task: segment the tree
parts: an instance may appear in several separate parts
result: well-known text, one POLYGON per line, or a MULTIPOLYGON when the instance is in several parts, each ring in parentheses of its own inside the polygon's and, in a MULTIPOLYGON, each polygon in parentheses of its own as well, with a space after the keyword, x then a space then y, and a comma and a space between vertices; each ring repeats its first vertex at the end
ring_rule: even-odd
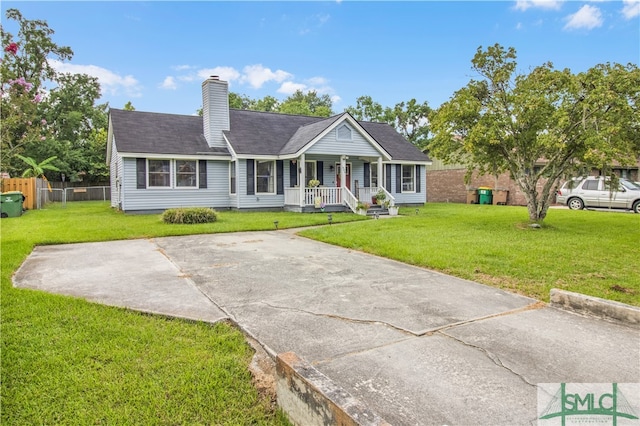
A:
MULTIPOLYGON (((17 153, 36 162, 56 156, 56 164, 61 172, 76 181, 80 175, 89 175, 89 180, 96 180, 89 174, 94 170, 99 173, 99 180, 104 174, 103 167, 96 167, 97 144, 91 138, 104 134, 98 130, 107 127, 106 105, 94 106, 100 95, 100 87, 96 78, 83 74, 58 74, 49 62, 53 59, 68 60, 74 55, 70 47, 60 47, 51 40, 53 32, 45 21, 24 19, 17 9, 8 9, 6 18, 16 20, 20 27, 17 38, 2 29, 2 39, 4 54, 0 67, 2 81, 1 112, 2 157, 0 166, 2 171, 15 172, 22 169, 22 162, 17 153), (44 84, 52 84, 53 88, 46 88, 44 84)), ((61 175, 51 173, 57 170, 50 168, 43 171, 53 180, 61 175)), ((99 153, 104 160, 106 149, 99 153)))
POLYGON ((135 111, 135 107, 133 105, 131 101, 129 101, 124 105, 123 109, 126 111, 135 111))
POLYGON ((22 152, 26 144, 46 140, 49 123, 43 117, 41 108, 45 93, 44 82, 56 80, 56 72, 48 61, 52 59, 65 60, 71 58, 73 53, 69 47, 56 45, 51 39, 53 32, 45 21, 24 19, 18 9, 8 9, 6 13, 7 19, 16 20, 20 27, 17 39, 10 33, 0 27, 1 38, 4 55, 0 64, 1 87, 0 92, 0 119, 2 123, 0 134, 1 146, 0 169, 11 172, 16 170, 15 154, 22 152))
POLYGON ((430 145, 430 154, 448 163, 461 163, 467 165, 467 180, 475 170, 481 174, 499 174, 507 171, 526 197, 530 221, 541 222, 553 200, 560 179, 585 169, 597 168, 609 172, 612 164, 630 165, 636 162, 640 153, 640 129, 638 103, 640 96, 640 70, 636 65, 604 64, 597 65, 585 72, 573 75, 568 69, 555 70, 550 62, 537 67, 528 74, 516 75, 516 51, 496 44, 484 50, 479 47, 472 61, 473 68, 481 77, 459 90, 431 116, 431 128, 435 135, 430 145))
POLYGON ((330 97, 326 94, 319 96, 317 92, 312 90, 305 94, 300 90, 298 90, 285 99, 280 105, 278 112, 288 114, 306 115, 311 116, 328 117, 332 115, 332 102, 330 97))
POLYGON ((428 145, 430 132, 428 116, 432 111, 426 101, 420 104, 414 98, 406 102, 397 103, 393 108, 385 107, 375 101, 369 96, 362 96, 357 99, 356 107, 349 107, 344 110, 349 113, 359 120, 379 122, 384 122, 390 124, 410 142, 423 150, 428 145))

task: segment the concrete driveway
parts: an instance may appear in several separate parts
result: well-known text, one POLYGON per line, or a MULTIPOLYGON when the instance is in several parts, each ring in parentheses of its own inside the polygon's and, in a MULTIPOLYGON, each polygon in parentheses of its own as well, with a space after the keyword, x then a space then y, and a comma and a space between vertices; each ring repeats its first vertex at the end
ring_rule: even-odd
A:
POLYGON ((211 321, 230 318, 274 355, 292 350, 393 425, 460 425, 535 424, 538 416, 537 383, 636 383, 640 381, 640 353, 638 329, 550 308, 538 301, 461 279, 369 255, 304 239, 289 231, 272 231, 162 238, 158 239, 37 247, 14 277, 14 285, 87 298, 97 302, 174 316, 211 321))

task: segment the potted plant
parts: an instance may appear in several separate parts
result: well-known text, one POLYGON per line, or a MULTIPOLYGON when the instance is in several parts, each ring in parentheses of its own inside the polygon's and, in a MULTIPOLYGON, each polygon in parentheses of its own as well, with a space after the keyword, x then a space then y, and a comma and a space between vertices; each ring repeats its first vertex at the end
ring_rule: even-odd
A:
POLYGON ((382 205, 386 198, 386 193, 383 191, 385 190, 380 189, 374 196, 376 204, 381 205, 382 205))
POLYGON ((398 214, 398 207, 394 205, 391 205, 387 207, 390 216, 397 216, 398 214))
POLYGON ((365 202, 358 202, 356 209, 356 213, 360 215, 365 215, 366 217, 367 212, 370 207, 370 204, 365 202))
POLYGON ((316 179, 310 179, 308 183, 309 187, 314 188, 320 185, 320 181, 316 179))

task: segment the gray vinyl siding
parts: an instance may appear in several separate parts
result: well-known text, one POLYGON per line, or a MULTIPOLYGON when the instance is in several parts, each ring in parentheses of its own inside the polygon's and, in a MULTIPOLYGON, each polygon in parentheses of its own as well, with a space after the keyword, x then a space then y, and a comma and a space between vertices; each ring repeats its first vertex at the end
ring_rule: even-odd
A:
MULTIPOLYGON (((237 161, 237 166, 239 173, 237 190, 238 208, 241 209, 246 209, 279 208, 284 206, 284 194, 265 194, 257 193, 253 195, 247 195, 247 163, 246 159, 241 159, 237 161)), ((288 164, 285 160, 284 165, 284 185, 286 189, 289 183, 288 170, 288 164)), ((274 187, 277 179, 274 183, 274 187)))
MULTIPOLYGON (((396 164, 392 164, 391 175, 391 188, 388 188, 389 192, 395 197, 395 204, 424 204, 426 201, 426 175, 425 166, 420 165, 420 192, 410 193, 396 193, 396 164)), ((414 181, 414 189, 416 184, 414 181)))
POLYGON ((230 126, 228 98, 228 87, 226 83, 219 81, 208 81, 204 82, 202 86, 203 102, 203 122, 204 134, 209 146, 213 147, 226 148, 226 143, 223 137, 222 130, 229 130, 230 126))
MULTIPOLYGON (((229 186, 229 167, 227 161, 207 161, 207 189, 152 188, 136 189, 136 158, 123 158, 124 169, 122 193, 123 197, 122 210, 129 211, 162 210, 177 207, 202 207, 225 208, 230 207, 229 186)), ((170 180, 174 181, 174 175, 170 180)))
POLYGON ((115 138, 113 138, 112 145, 110 165, 110 177, 111 207, 119 208, 121 201, 118 193, 119 187, 119 181, 120 183, 122 178, 123 172, 123 162, 117 150, 115 142, 115 138))
POLYGON ((333 154, 353 156, 378 157, 380 153, 358 132, 352 128, 352 140, 338 140, 336 136, 337 129, 334 129, 317 142, 305 152, 307 154, 333 154))

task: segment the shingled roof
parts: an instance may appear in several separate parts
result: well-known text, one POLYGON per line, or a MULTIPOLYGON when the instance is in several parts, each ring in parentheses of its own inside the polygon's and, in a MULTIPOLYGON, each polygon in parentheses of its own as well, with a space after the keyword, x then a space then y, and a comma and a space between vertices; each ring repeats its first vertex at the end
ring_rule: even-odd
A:
POLYGON ((110 112, 113 134, 118 152, 125 153, 171 154, 182 155, 230 155, 226 148, 210 148, 203 134, 203 126, 202 117, 194 116, 121 110, 111 108, 110 112))
MULTIPOLYGON (((202 117, 111 109, 111 118, 116 146, 119 152, 191 155, 229 155, 228 150, 219 148, 209 148, 204 137, 202 117)), ((339 114, 328 118, 271 113, 255 111, 230 109, 230 130, 223 132, 235 153, 242 156, 259 155, 288 155, 296 153, 334 123, 346 114, 339 114)), ((383 123, 359 122, 365 131, 396 161, 430 161, 428 157, 417 148, 405 140, 393 127, 383 123)))

